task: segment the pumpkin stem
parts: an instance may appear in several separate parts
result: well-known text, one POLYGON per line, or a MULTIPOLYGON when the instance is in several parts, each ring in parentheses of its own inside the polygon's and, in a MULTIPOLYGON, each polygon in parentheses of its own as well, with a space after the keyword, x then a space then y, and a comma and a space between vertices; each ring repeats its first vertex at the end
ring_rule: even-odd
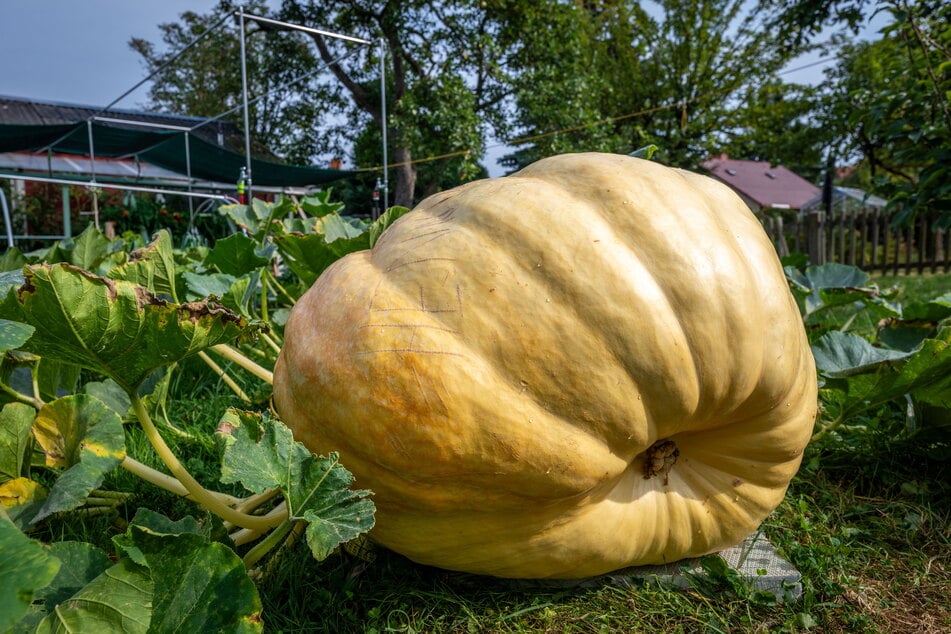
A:
POLYGON ((673 465, 675 464, 680 453, 674 441, 667 439, 663 439, 655 442, 646 450, 643 468, 645 479, 650 479, 655 476, 663 474, 665 486, 669 484, 669 473, 673 465))

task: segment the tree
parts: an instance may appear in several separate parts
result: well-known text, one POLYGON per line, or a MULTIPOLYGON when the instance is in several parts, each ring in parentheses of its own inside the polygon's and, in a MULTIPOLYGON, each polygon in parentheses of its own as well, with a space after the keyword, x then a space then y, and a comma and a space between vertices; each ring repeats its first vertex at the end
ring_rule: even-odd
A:
POLYGON ((839 113, 848 122, 850 149, 859 152, 870 177, 869 187, 902 209, 897 219, 904 222, 920 212, 935 210, 942 212, 941 227, 951 227, 951 116, 951 5, 913 0, 900 0, 887 4, 894 21, 884 29, 882 40, 847 46, 836 73, 839 113))
POLYGON ((644 11, 637 3, 604 1, 577 4, 576 18, 587 25, 567 41, 581 41, 579 46, 566 45, 563 39, 549 38, 550 57, 562 56, 562 68, 584 68, 601 79, 589 79, 580 85, 568 83, 568 94, 560 93, 557 78, 528 68, 519 69, 524 76, 534 79, 533 87, 522 83, 516 99, 521 134, 532 137, 549 132, 558 115, 570 118, 574 102, 583 102, 586 109, 575 108, 575 126, 584 127, 586 134, 559 138, 561 146, 556 148, 551 136, 535 142, 537 154, 568 149, 605 149, 625 153, 652 142, 660 147, 664 162, 693 168, 719 149, 733 131, 747 129, 740 101, 749 87, 766 83, 799 49, 777 45, 788 35, 763 31, 760 13, 747 11, 743 0, 661 0, 653 12, 644 11), (536 99, 537 94, 559 94, 559 102, 549 105, 536 99), (576 56, 570 62, 563 59, 565 53, 576 56), (565 142, 570 137, 577 141, 573 146, 565 142))
MULTIPOLYGON (((427 194, 450 182, 458 182, 478 175, 486 128, 499 118, 495 111, 507 96, 504 53, 498 46, 498 23, 483 2, 445 1, 374 2, 369 0, 354 0, 332 3, 309 0, 284 0, 281 13, 285 20, 385 43, 387 58, 387 128, 395 177, 394 204, 411 206, 419 193, 427 194)), ((360 55, 339 61, 347 43, 318 34, 311 34, 320 58, 327 64, 337 81, 331 89, 340 102, 350 101, 341 114, 351 135, 369 127, 382 128, 383 116, 379 91, 378 47, 368 48, 360 55)))
POLYGON ((776 77, 761 84, 744 87, 738 113, 738 122, 728 135, 724 135, 721 151, 735 157, 783 165, 812 183, 821 183, 830 147, 843 133, 842 127, 826 116, 827 100, 822 88, 785 83, 776 77))
MULTIPOLYGON (((227 20, 221 25, 222 18, 233 12, 233 2, 222 0, 211 14, 203 15, 188 11, 180 15, 180 22, 159 25, 165 47, 160 51, 152 42, 139 38, 130 39, 130 47, 141 56, 149 73, 162 69, 153 82, 149 94, 152 107, 178 114, 208 118, 231 112, 222 119, 243 129, 240 42, 235 20, 227 20), (173 57, 201 36, 201 42, 173 61, 173 57)), ((250 104, 249 115, 253 154, 269 156, 274 155, 290 162, 310 163, 318 153, 335 150, 320 143, 320 134, 300 134, 302 130, 320 130, 322 125, 314 94, 322 89, 312 78, 300 83, 293 80, 308 74, 317 64, 312 48, 306 40, 291 34, 264 30, 250 23, 246 41, 250 104)), ((245 9, 250 13, 267 15, 267 8, 263 0, 255 0, 245 9)), ((243 136, 226 139, 229 146, 244 153, 243 136)))

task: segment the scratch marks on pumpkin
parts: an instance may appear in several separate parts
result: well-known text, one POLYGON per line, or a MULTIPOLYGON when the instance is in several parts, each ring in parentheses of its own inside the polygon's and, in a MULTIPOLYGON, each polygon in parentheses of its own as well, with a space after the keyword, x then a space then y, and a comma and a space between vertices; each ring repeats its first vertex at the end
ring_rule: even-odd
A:
POLYGON ((427 258, 424 258, 406 261, 396 262, 385 269, 385 272, 390 272, 406 266, 436 261, 454 262, 458 259, 449 257, 431 257, 427 258))
POLYGON ((379 287, 375 289, 368 308, 369 316, 368 322, 359 326, 359 329, 386 328, 391 329, 410 330, 408 342, 399 341, 388 347, 354 351, 354 355, 362 356, 380 353, 404 354, 411 353, 429 355, 441 355, 459 357, 466 357, 462 353, 429 349, 417 345, 417 338, 421 330, 444 332, 455 335, 461 334, 459 330, 439 322, 427 324, 425 319, 402 322, 388 322, 383 315, 396 313, 400 311, 425 315, 462 315, 462 293, 460 285, 456 285, 451 299, 447 305, 431 300, 423 286, 419 286, 418 298, 416 306, 399 306, 379 307, 375 305, 379 287))

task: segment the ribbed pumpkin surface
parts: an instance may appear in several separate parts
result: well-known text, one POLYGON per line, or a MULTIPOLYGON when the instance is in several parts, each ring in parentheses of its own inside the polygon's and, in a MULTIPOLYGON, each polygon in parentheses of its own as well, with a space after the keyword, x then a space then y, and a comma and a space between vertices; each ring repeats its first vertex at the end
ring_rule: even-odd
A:
POLYGON ((388 229, 372 250, 344 257, 325 272, 292 310, 275 376, 275 405, 298 439, 320 454, 336 450, 361 487, 373 489, 378 512, 372 538, 416 561, 445 568, 510 577, 585 577, 632 565, 661 563, 720 550, 745 538, 777 506, 798 467, 816 415, 816 375, 802 323, 772 245, 746 205, 726 187, 709 178, 616 154, 574 154, 545 159, 509 177, 474 182, 430 197, 388 229))

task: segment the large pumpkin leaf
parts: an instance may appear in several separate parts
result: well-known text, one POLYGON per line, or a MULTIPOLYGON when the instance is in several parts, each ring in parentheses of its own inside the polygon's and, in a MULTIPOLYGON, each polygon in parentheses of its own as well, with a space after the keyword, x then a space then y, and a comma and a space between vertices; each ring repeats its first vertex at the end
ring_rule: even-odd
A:
POLYGON ((368 227, 369 248, 373 248, 378 240, 382 235, 384 231, 398 219, 410 211, 410 209, 402 206, 393 206, 388 209, 375 221, 368 227))
POLYGON ((90 224, 83 232, 72 241, 68 240, 63 241, 63 248, 68 251, 68 262, 86 270, 93 271, 107 258, 110 241, 95 225, 90 224))
POLYGON ((133 527, 139 527, 147 530, 155 534, 174 535, 189 533, 200 535, 204 534, 201 524, 191 516, 186 516, 179 520, 175 521, 159 513, 141 506, 137 511, 130 525, 125 533, 113 537, 112 541, 117 550, 129 557, 136 563, 144 566, 148 565, 145 556, 136 544, 133 532, 133 527))
POLYGON ((41 545, 24 534, 0 511, 0 592, 0 631, 5 632, 18 622, 31 605, 35 592, 51 583, 56 576, 61 566, 60 561, 43 549, 41 545))
POLYGON ((23 466, 31 443, 30 438, 31 429, 36 411, 31 407, 21 403, 7 403, 0 411, 0 483, 20 477, 23 473, 23 466))
POLYGON ((218 427, 218 432, 225 445, 222 467, 222 481, 228 483, 239 482, 252 491, 258 493, 278 487, 284 495, 290 519, 307 520, 306 538, 316 559, 324 559, 340 544, 373 528, 375 508, 366 490, 350 490, 354 476, 339 463, 337 454, 332 453, 326 457, 316 456, 300 443, 293 440, 291 431, 279 421, 232 409, 226 413, 218 427))
POLYGON ((0 355, 20 347, 31 337, 35 329, 31 326, 19 322, 0 319, 0 355))
POLYGON ((37 355, 84 366, 107 375, 128 391, 134 391, 152 371, 216 344, 232 340, 257 328, 214 302, 199 302, 176 305, 164 301, 144 287, 120 280, 106 279, 67 264, 30 266, 25 272, 25 282, 15 293, 11 292, 0 305, 0 317, 26 323, 36 328, 36 333, 22 348, 37 355))
POLYGON ((947 340, 927 339, 913 352, 892 351, 875 348, 861 337, 838 332, 826 333, 812 347, 820 374, 826 378, 825 388, 839 393, 839 402, 845 416, 912 394, 919 400, 942 407, 951 407, 951 345, 947 340))
POLYGON ((148 245, 132 252, 128 261, 111 269, 107 276, 113 279, 128 281, 147 288, 157 295, 166 296, 176 303, 179 301, 177 285, 175 262, 171 237, 167 230, 162 229, 155 236, 152 242, 148 245))
POLYGON ((152 596, 152 582, 147 568, 137 565, 128 559, 121 559, 51 611, 36 630, 37 634, 83 632, 135 634, 146 634, 149 630, 152 596))
POLYGON ((208 273, 202 274, 189 271, 183 273, 187 288, 186 298, 191 301, 207 298, 213 296, 220 298, 226 294, 237 278, 235 276, 223 273, 208 273))
POLYGON ((188 532, 177 534, 159 533, 143 526, 133 525, 131 529, 134 542, 147 561, 153 585, 151 632, 261 632, 262 628, 260 615, 262 607, 256 588, 248 576, 242 561, 233 550, 220 543, 210 543, 204 536, 188 532))
POLYGON ((256 250, 257 242, 241 233, 237 233, 217 241, 205 259, 204 264, 210 267, 215 267, 222 273, 238 276, 242 276, 268 264, 269 258, 259 255, 256 250))
MULTIPOLYGON (((330 241, 324 235, 315 233, 304 235, 297 234, 277 235, 274 239, 288 266, 306 285, 310 286, 328 266, 348 253, 369 249, 369 234, 365 233, 350 237, 343 237, 330 241)), ((341 223, 331 226, 333 234, 348 232, 341 223)), ((325 226, 330 224, 325 221, 325 226)))
POLYGON ((901 313, 900 307, 890 302, 871 281, 867 273, 858 268, 837 263, 830 263, 822 265, 809 267, 803 273, 787 265, 785 271, 804 318, 808 320, 814 314, 832 307, 859 303, 883 317, 899 317, 901 313))
POLYGON ((35 598, 44 600, 47 611, 73 596, 112 565, 106 553, 99 548, 89 543, 72 541, 64 541, 51 543, 48 548, 49 553, 62 562, 59 572, 49 585, 36 592, 35 598))
POLYGON ((47 404, 38 412, 33 427, 34 436, 45 454, 47 466, 66 469, 50 489, 47 500, 33 521, 38 521, 53 513, 74 509, 83 504, 91 491, 99 486, 107 473, 116 467, 125 456, 124 433, 120 416, 102 401, 90 395, 80 394, 62 398, 47 404))

